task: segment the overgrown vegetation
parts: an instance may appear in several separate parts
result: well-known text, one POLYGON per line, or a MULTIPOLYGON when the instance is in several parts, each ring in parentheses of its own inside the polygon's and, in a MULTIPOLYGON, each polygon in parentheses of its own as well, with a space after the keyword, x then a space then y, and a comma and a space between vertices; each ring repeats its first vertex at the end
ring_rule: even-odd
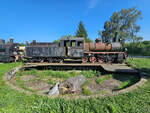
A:
POLYGON ((74 71, 76 70, 68 71, 59 71, 49 70, 45 70, 39 71, 35 69, 34 69, 27 71, 21 70, 19 71, 15 82, 14 81, 14 85, 16 85, 24 89, 32 92, 36 92, 36 90, 30 89, 31 88, 27 87, 27 84, 33 84, 39 82, 37 83, 42 82, 44 82, 51 85, 55 85, 57 82, 61 82, 71 77, 76 76, 81 74, 85 76, 87 78, 91 78, 96 76, 100 76, 102 74, 98 71, 88 70, 80 72, 81 71, 74 71), (33 77, 29 79, 31 80, 21 80, 21 77, 26 77, 24 78, 33 77))
POLYGON ((132 66, 132 67, 136 69, 137 68, 147 73, 150 73, 150 67, 149 69, 150 65, 150 58, 141 58, 143 59, 139 58, 134 58, 134 60, 131 59, 127 59, 127 63, 132 66))
POLYGON ((120 85, 116 90, 120 90, 130 86, 136 83, 139 79, 139 77, 133 75, 132 77, 132 75, 122 74, 108 74, 110 75, 105 75, 99 78, 97 81, 98 84, 102 84, 105 80, 108 80, 114 78, 114 79, 122 81, 120 85), (126 79, 127 78, 129 79, 126 79))
POLYGON ((90 70, 87 71, 87 70, 83 71, 80 73, 82 74, 87 78, 91 78, 95 76, 98 76, 96 77, 100 76, 101 76, 101 75, 100 71, 98 71, 94 70, 96 71, 90 70))
POLYGON ((90 93, 92 92, 85 87, 83 87, 83 94, 88 96, 88 95, 92 94, 90 93))
POLYGON ((127 54, 132 55, 148 56, 150 56, 150 41, 138 41, 134 43, 126 43, 125 46, 127 49, 127 54))
MULTIPOLYGON (((53 99, 46 97, 35 95, 28 95, 17 91, 12 89, 8 86, 5 83, 2 78, 6 72, 15 66, 19 65, 21 64, 16 64, 13 63, 9 64, 0 64, 0 112, 5 113, 45 113, 49 112, 54 113, 64 113, 62 112, 69 113, 77 113, 81 112, 86 113, 84 112, 96 113, 94 112, 101 113, 149 113, 150 111, 150 79, 148 79, 148 82, 144 85, 138 89, 134 91, 128 93, 116 95, 117 96, 103 98, 97 97, 99 98, 83 99, 70 99, 72 100, 58 98, 54 99, 53 99)), ((133 63, 135 68, 143 68, 143 66, 146 70, 150 70, 150 59, 135 59, 131 62, 131 66, 133 63), (144 63, 147 62, 149 63, 144 63)), ((150 75, 150 72, 146 71, 149 73, 150 75)))
POLYGON ((106 80, 107 80, 114 77, 110 74, 111 75, 107 75, 102 77, 97 80, 98 85, 99 84, 101 84, 106 80))
POLYGON ((72 71, 60 71, 48 70, 38 71, 35 69, 27 71, 20 71, 18 74, 18 76, 27 75, 34 75, 40 77, 42 80, 42 77, 49 76, 59 78, 67 78, 79 75, 79 74, 83 74, 85 77, 90 78, 94 77, 95 76, 101 76, 101 73, 99 71, 93 70, 86 70, 81 72, 81 73, 74 70, 72 71))
POLYGON ((140 78, 134 76, 134 75, 132 76, 128 76, 128 80, 126 80, 122 82, 121 83, 119 87, 118 86, 117 90, 120 90, 130 86, 136 83, 139 79, 140 78))

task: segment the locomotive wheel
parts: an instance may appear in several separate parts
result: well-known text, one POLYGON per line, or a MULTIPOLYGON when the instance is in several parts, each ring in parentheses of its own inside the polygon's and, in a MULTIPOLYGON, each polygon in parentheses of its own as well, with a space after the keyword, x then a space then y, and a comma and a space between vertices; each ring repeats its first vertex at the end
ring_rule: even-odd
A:
POLYGON ((97 62, 96 61, 96 57, 92 56, 90 58, 90 62, 93 63, 97 62))
POLYGON ((104 62, 102 58, 98 58, 98 62, 101 63, 103 63, 104 62))
POLYGON ((84 63, 88 62, 88 58, 87 57, 83 57, 82 59, 82 63, 84 63))

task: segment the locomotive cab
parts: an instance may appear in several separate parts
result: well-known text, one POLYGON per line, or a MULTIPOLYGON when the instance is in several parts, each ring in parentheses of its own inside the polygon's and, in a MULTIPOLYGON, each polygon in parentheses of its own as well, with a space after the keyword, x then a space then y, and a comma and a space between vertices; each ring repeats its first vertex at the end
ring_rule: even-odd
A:
POLYGON ((68 39, 67 37, 66 39, 62 39, 60 43, 61 47, 64 47, 65 49, 65 54, 67 58, 76 58, 74 59, 79 58, 81 58, 83 56, 84 50, 83 52, 84 42, 84 38, 70 38, 68 39))

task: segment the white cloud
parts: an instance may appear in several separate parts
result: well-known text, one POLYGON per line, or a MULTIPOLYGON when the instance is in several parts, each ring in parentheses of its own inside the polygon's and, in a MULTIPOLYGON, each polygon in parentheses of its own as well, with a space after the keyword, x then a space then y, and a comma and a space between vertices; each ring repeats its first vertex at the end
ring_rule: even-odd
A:
POLYGON ((90 13, 89 12, 99 4, 102 3, 103 0, 88 0, 87 5, 87 9, 85 11, 83 15, 86 16, 90 13))
POLYGON ((88 5, 88 9, 92 9, 92 8, 96 7, 100 0, 89 0, 88 5))

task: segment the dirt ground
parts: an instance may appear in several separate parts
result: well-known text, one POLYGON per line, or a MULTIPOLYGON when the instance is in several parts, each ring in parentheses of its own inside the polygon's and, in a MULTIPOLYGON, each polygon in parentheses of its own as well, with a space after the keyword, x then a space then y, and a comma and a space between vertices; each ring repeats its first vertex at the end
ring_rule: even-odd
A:
MULTIPOLYGON (((44 94, 48 93, 48 92, 50 89, 51 88, 55 85, 55 83, 59 82, 63 82, 65 80, 62 78, 57 78, 49 76, 43 77, 45 78, 40 79, 35 75, 23 75, 21 76, 20 77, 18 81, 17 78, 17 77, 13 79, 12 80, 11 82, 16 85, 18 85, 18 86, 27 90, 36 92, 38 94, 44 94), (21 85, 16 84, 17 82, 21 83, 21 85)), ((97 80, 100 78, 102 78, 106 75, 98 77, 91 78, 87 78, 87 79, 89 82, 90 83, 86 84, 86 88, 92 93, 90 94, 98 94, 100 92, 105 92, 110 93, 118 88, 122 82, 128 80, 129 76, 119 76, 115 78, 111 78, 107 80, 105 80, 100 84, 97 83, 97 80)))
POLYGON ((99 85, 96 81, 95 83, 96 79, 92 80, 87 86, 87 90, 88 89, 93 93, 100 91, 105 91, 106 90, 111 92, 119 87, 121 83, 121 81, 111 78, 112 79, 104 80, 104 82, 100 84, 99 85))
POLYGON ((21 76, 20 79, 20 80, 24 81, 28 81, 36 79, 36 76, 32 75, 23 75, 25 76, 21 76))

